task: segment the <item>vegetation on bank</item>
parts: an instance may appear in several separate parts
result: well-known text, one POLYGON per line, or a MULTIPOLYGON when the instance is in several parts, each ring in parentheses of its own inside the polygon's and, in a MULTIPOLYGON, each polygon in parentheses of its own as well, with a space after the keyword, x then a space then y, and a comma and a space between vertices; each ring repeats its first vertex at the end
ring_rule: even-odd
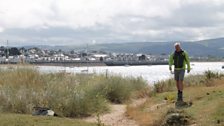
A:
MULTIPOLYGON (((31 116, 32 110, 34 106, 48 107, 55 111, 60 117, 82 117, 89 116, 94 114, 98 115, 109 111, 109 103, 125 103, 134 98, 150 96, 146 102, 139 106, 128 106, 126 114, 131 118, 137 121, 141 125, 152 125, 154 126, 161 125, 164 121, 165 116, 170 109, 174 107, 174 102, 176 98, 176 90, 175 81, 172 79, 156 83, 153 87, 149 87, 145 81, 141 78, 123 78, 119 76, 88 74, 49 73, 41 73, 36 69, 28 67, 13 67, 9 69, 0 69, 0 120, 1 124, 8 125, 56 125, 60 124, 69 125, 96 125, 77 120, 65 118, 46 117, 35 117, 31 116), (167 102, 164 104, 164 99, 167 102)), ((224 117, 224 104, 223 100, 224 96, 224 75, 219 73, 215 73, 211 71, 207 71, 202 75, 190 75, 185 78, 184 100, 193 102, 193 106, 189 108, 184 109, 182 113, 187 113, 191 118, 191 124, 194 123, 205 126, 224 124, 223 115, 224 117)))
MULTIPOLYGON (((212 86, 214 85, 213 80, 218 79, 222 79, 220 78, 224 77, 224 74, 222 74, 218 72, 213 72, 209 70, 208 70, 203 73, 205 74, 199 75, 190 75, 186 77, 185 77, 184 81, 184 85, 185 87, 200 86, 212 86)), ((176 83, 174 79, 172 77, 171 79, 160 81, 158 81, 158 82, 154 84, 153 89, 154 89, 154 93, 159 93, 172 91, 176 91, 176 83)))
POLYGON ((59 115, 63 117, 83 117, 88 116, 94 114, 103 113, 109 110, 108 104, 109 102, 118 103, 123 103, 129 100, 134 97, 140 97, 147 93, 146 89, 147 85, 143 79, 139 78, 136 79, 132 78, 123 78, 118 76, 90 75, 84 74, 80 74, 54 73, 44 74, 33 68, 23 67, 14 67, 10 69, 0 69, 0 112, 9 113, 31 114, 33 107, 37 106, 44 107, 48 107, 55 111, 59 115))
MULTIPOLYGON (((193 75, 185 77, 184 99, 185 101, 193 103, 191 107, 179 110, 174 110, 186 114, 185 116, 188 117, 186 120, 189 125, 192 124, 207 126, 223 125, 224 123, 223 116, 224 118, 224 104, 223 100, 224 96, 224 74, 216 73, 211 71, 207 71, 202 75, 193 75)), ((131 118, 137 121, 140 125, 145 126, 145 125, 154 126, 159 126, 163 125, 167 118, 167 114, 175 107, 174 103, 176 99, 176 93, 177 93, 174 80, 170 80, 158 82, 155 86, 153 95, 143 104, 137 107, 129 106, 127 108, 127 115, 131 118)), ((177 117, 176 120, 172 120, 178 124, 179 117, 177 117)), ((173 115, 178 115, 177 113, 173 113, 173 115)), ((172 121, 171 119, 167 122, 172 121)))

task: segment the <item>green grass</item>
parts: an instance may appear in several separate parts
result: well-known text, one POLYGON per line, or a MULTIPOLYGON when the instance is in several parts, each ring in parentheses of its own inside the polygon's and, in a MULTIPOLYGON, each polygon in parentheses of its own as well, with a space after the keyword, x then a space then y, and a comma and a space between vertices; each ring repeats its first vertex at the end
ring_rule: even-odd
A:
POLYGON ((0 126, 97 126, 96 124, 90 123, 85 122, 77 119, 61 118, 51 117, 38 116, 34 116, 22 114, 18 114, 0 113, 0 126))
POLYGON ((216 121, 218 124, 220 120, 220 124, 222 122, 224 125, 224 117, 223 119, 224 115, 224 101, 221 102, 219 102, 216 107, 216 110, 213 114, 212 112, 213 116, 212 114, 212 119, 216 121))
POLYGON ((186 91, 186 97, 191 97, 192 102, 193 100, 193 106, 190 108, 185 110, 197 121, 198 124, 205 126, 216 125, 218 120, 220 120, 223 125, 224 123, 223 117, 224 113, 223 109, 224 107, 223 101, 224 95, 224 85, 219 85, 221 86, 207 87, 199 87, 195 89, 191 88, 190 89, 186 91), (202 89, 199 89, 200 88, 202 89))
MULTIPOLYGON (((222 74, 212 73, 207 73, 207 71, 204 75, 188 76, 185 80, 185 87, 183 92, 184 96, 184 100, 189 102, 190 101, 194 103, 191 107, 183 109, 185 113, 192 117, 191 123, 196 123, 196 125, 205 126, 220 126, 224 125, 224 101, 223 103, 224 95, 224 79, 222 74), (211 74, 213 75, 208 77, 207 74, 211 74)), ((164 118, 168 110, 175 107, 174 102, 176 99, 177 92, 176 89, 175 84, 171 84, 171 80, 162 82, 165 84, 161 87, 160 91, 155 93, 148 99, 146 103, 140 106, 134 107, 130 107, 132 106, 127 107, 127 115, 136 120, 140 125, 145 126, 145 125, 150 126, 159 126, 164 118), (160 104, 164 102, 164 99, 167 99, 167 104, 156 108, 153 112, 150 108, 160 104), (168 85, 171 86, 172 87, 168 87, 168 85)), ((160 82, 159 85, 163 83, 160 82)))
POLYGON ((28 114, 32 113, 32 108, 36 106, 47 107, 51 108, 58 114, 63 117, 83 117, 88 116, 99 113, 106 113, 109 109, 108 105, 110 102, 119 103, 123 103, 130 100, 131 98, 138 97, 142 95, 146 92, 147 86, 146 82, 141 78, 133 79, 135 78, 124 78, 117 76, 108 76, 92 74, 91 75, 81 74, 54 73, 46 74, 41 73, 35 69, 31 67, 21 66, 23 67, 13 67, 13 69, 0 69, 0 111, 5 112, 15 113, 28 114))
MULTIPOLYGON (((220 126, 224 125, 224 100, 223 102, 224 94, 224 83, 223 85, 224 80, 221 80, 222 84, 210 87, 212 86, 205 86, 189 87, 185 88, 184 93, 184 100, 187 101, 191 101, 194 103, 191 107, 183 109, 185 113, 191 116, 192 118, 191 123, 196 123, 197 125, 204 126, 220 126)), ((159 93, 155 95, 148 99, 148 101, 144 104, 135 108, 131 107, 128 107, 127 114, 128 115, 132 118, 136 120, 140 124, 144 126, 144 125, 153 126, 161 125, 161 123, 166 113, 170 108, 174 108, 174 103, 172 102, 168 102, 170 97, 171 101, 176 99, 176 91, 172 91, 170 92, 159 93), (149 108, 152 106, 163 103, 164 97, 168 97, 168 101, 167 104, 162 106, 158 108, 153 111, 149 111, 149 108)))

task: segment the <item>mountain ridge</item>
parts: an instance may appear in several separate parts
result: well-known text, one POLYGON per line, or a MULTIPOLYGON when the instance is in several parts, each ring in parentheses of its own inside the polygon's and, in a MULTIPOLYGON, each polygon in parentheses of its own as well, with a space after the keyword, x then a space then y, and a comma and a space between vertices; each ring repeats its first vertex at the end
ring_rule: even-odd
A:
MULTIPOLYGON (((155 54, 155 55, 162 54, 168 54, 174 51, 174 46, 173 48, 174 42, 137 42, 117 43, 111 43, 97 44, 79 45, 53 46, 46 46, 42 45, 36 46, 33 47, 38 47, 42 49, 59 49, 67 51, 72 50, 94 50, 110 52, 123 53, 136 53, 155 54)), ((181 42, 181 45, 183 49, 187 51, 190 55, 195 56, 208 56, 223 57, 224 55, 224 38, 216 38, 212 39, 209 39, 197 41, 185 41, 181 42)), ((32 46, 28 46, 26 47, 30 47, 32 46)))

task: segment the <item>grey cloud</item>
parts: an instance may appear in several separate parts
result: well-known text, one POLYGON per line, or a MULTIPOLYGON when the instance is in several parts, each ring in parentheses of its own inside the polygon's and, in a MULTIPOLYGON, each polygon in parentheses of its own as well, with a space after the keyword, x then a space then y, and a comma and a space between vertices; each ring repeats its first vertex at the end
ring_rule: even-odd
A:
POLYGON ((156 23, 154 25, 154 26, 161 27, 187 27, 192 28, 209 27, 216 26, 222 24, 223 24, 223 20, 218 17, 217 15, 218 11, 220 13, 224 13, 224 5, 218 5, 220 6, 209 4, 197 3, 199 4, 188 4, 186 5, 184 4, 179 8, 173 11, 171 16, 167 18, 163 18, 157 17, 155 19, 151 19, 155 21, 153 22, 157 22, 158 25, 155 25, 156 23))
POLYGON ((187 4, 185 3, 181 4, 180 7, 170 10, 170 15, 166 16, 156 16, 144 15, 145 11, 138 15, 138 14, 124 13, 115 15, 107 22, 96 23, 94 26, 82 27, 75 28, 70 26, 66 25, 66 22, 63 22, 63 17, 60 13, 57 3, 54 0, 51 4, 50 9, 52 13, 47 17, 41 17, 42 14, 35 13, 39 16, 44 19, 46 18, 50 20, 43 21, 42 27, 32 27, 24 29, 20 28, 16 28, 6 29, 2 32, 0 32, 0 40, 11 39, 15 43, 19 41, 23 44, 41 43, 54 44, 72 44, 89 43, 94 40, 98 43, 124 42, 143 41, 163 41, 186 40, 193 40, 203 38, 211 38, 220 37, 224 34, 224 30, 223 17, 218 16, 220 13, 224 15, 224 4, 203 3, 204 2, 198 3, 187 4), (55 24, 51 22, 56 22, 55 24))
POLYGON ((31 43, 29 44, 34 44, 38 43, 45 44, 47 44, 43 42, 48 42, 48 44, 72 44, 89 43, 93 41, 94 40, 97 42, 107 42, 111 41, 117 38, 114 38, 113 32, 107 29, 102 26, 99 25, 95 27, 90 29, 88 28, 82 28, 74 29, 66 27, 52 27, 41 29, 32 29, 34 28, 26 29, 18 29, 20 28, 14 29, 8 29, 1 33, 0 34, 0 40, 5 40, 9 39, 15 43, 19 41, 16 40, 21 40, 19 44, 23 43, 24 44, 31 43), (22 38, 27 38, 25 39, 22 38))
POLYGON ((166 17, 157 16, 153 17, 142 16, 134 15, 126 15, 124 16, 120 15, 116 17, 115 22, 123 23, 127 27, 132 27, 136 29, 142 28, 161 29, 180 27, 197 28, 206 27, 220 26, 224 26, 223 25, 224 20, 216 14, 220 13, 224 13, 224 6, 223 4, 219 5, 205 4, 200 3, 202 4, 197 3, 199 4, 186 4, 188 5, 183 4, 180 8, 174 9, 170 16, 166 17), (131 17, 132 18, 138 18, 143 19, 138 22, 130 22, 131 17))
POLYGON ((222 23, 224 22, 223 18, 218 16, 218 13, 224 13, 224 5, 222 4, 218 5, 205 3, 200 3, 196 4, 186 4, 188 5, 183 4, 180 8, 174 9, 170 16, 166 17, 158 17, 160 16, 151 17, 135 15, 121 15, 114 17, 113 22, 113 29, 118 32, 129 34, 130 39, 139 41, 143 40, 154 41, 158 40, 159 41, 182 40, 193 40, 203 38, 222 37, 223 33, 224 24, 222 23), (138 30, 147 32, 147 30, 151 30, 159 33, 155 36, 150 34, 134 35, 129 32, 133 31, 137 31, 138 30), (135 21, 130 21, 134 18, 140 19, 135 21))

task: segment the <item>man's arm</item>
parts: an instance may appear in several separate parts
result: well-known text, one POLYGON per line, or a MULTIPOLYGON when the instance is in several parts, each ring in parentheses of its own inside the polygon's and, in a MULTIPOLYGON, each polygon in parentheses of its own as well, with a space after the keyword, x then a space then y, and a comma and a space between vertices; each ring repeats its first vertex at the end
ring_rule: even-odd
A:
POLYGON ((190 61, 188 53, 185 51, 185 58, 187 66, 187 70, 189 73, 191 69, 190 65, 190 61))
POLYGON ((169 57, 169 70, 171 71, 172 70, 172 66, 174 61, 173 60, 173 54, 174 56, 173 52, 169 57))

